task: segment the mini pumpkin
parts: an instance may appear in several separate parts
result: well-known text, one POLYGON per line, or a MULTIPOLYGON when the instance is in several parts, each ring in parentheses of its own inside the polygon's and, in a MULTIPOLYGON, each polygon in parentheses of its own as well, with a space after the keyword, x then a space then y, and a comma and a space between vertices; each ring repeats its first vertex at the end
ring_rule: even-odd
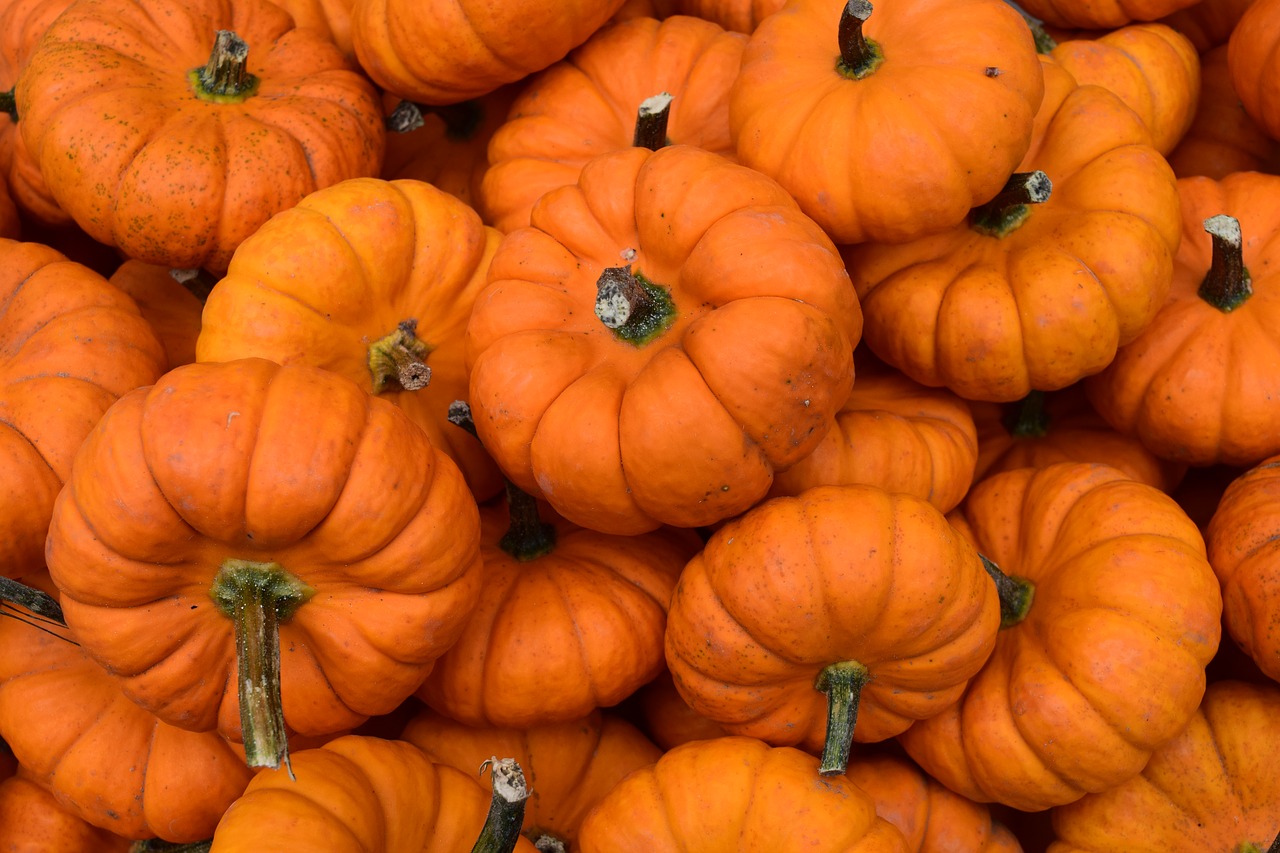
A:
POLYGON ((1276 80, 1280 70, 1280 0, 1256 0, 1241 15, 1228 40, 1228 63, 1233 84, 1245 111, 1272 139, 1280 140, 1280 87, 1276 80))
POLYGON ((52 795, 23 772, 0 781, 0 848, 19 853, 39 853, 45 851, 93 850, 97 853, 125 853, 133 848, 131 840, 91 825, 60 807, 52 795))
POLYGON ((201 317, 204 304, 191 287, 179 281, 194 271, 177 271, 161 266, 130 260, 122 264, 109 278, 109 282, 132 298, 164 348, 166 359, 166 370, 196 361, 196 345, 201 327, 201 317))

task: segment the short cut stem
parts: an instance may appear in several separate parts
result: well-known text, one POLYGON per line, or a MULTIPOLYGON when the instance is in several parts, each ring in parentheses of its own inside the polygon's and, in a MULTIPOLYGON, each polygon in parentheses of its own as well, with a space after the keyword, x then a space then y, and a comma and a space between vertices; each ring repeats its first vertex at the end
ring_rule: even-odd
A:
POLYGON ((638 273, 633 274, 629 265, 603 269, 597 281, 597 296, 594 309, 596 316, 620 339, 638 345, 648 343, 669 328, 675 317, 675 307, 668 292, 638 273))
POLYGON ((485 824, 472 849, 472 853, 511 853, 519 840, 527 800, 530 794, 522 769, 514 759, 493 757, 485 762, 480 771, 490 769, 492 777, 492 800, 485 824))
POLYGON ((1239 307, 1252 295, 1251 276, 1243 262, 1242 249, 1242 233, 1238 220, 1230 215, 1220 214, 1204 220, 1204 230, 1210 234, 1212 242, 1212 254, 1211 265, 1198 290, 1198 296, 1224 313, 1229 313, 1239 307))
POLYGON ((1001 616, 1001 630, 1015 626, 1025 619, 1030 610, 1034 597, 1034 584, 1028 580, 1007 575, 992 561, 983 555, 979 555, 986 570, 995 583, 999 597, 1001 616))
POLYGON ((238 103, 253 95, 257 90, 261 80, 247 70, 248 45, 238 34, 229 30, 218 30, 210 57, 205 65, 191 70, 187 75, 196 97, 217 103, 238 103))
POLYGON ((849 758, 859 707, 861 691, 871 679, 869 671, 865 666, 855 661, 844 661, 829 665, 819 672, 814 689, 827 694, 828 702, 827 729, 819 769, 820 775, 838 775, 845 772, 849 758))
POLYGON ((633 146, 656 151, 669 143, 667 131, 673 95, 663 92, 645 99, 638 108, 633 138, 633 146))
POLYGON ((1038 170, 1012 174, 1000 191, 991 200, 973 209, 970 214, 972 227, 982 233, 999 238, 1007 235, 1017 228, 1030 214, 1030 206, 1048 201, 1052 190, 1052 182, 1045 172, 1038 170))
POLYGON ((856 79, 862 79, 875 71, 884 60, 883 53, 878 43, 865 37, 863 27, 873 11, 872 4, 867 0, 848 0, 840 18, 838 29, 838 38, 840 57, 836 69, 844 76, 856 79))
POLYGON ((372 378, 372 393, 379 394, 386 390, 393 382, 403 389, 409 391, 416 391, 427 387, 431 378, 431 370, 425 360, 433 348, 416 336, 417 319, 407 319, 400 322, 392 332, 370 345, 368 353, 368 363, 372 378))

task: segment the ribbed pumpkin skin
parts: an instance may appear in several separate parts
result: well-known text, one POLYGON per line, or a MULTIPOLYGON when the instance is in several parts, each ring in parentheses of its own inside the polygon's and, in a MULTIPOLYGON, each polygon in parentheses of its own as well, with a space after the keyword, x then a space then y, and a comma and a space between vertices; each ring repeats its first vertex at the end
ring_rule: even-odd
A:
POLYGON ((1165 16, 1160 21, 1185 35, 1202 55, 1211 50, 1227 43, 1233 30, 1246 9, 1256 0, 1216 0, 1212 2, 1197 2, 1165 16))
POLYGON ((1094 408, 1117 430, 1137 437, 1148 449, 1164 458, 1192 465, 1224 464, 1249 467, 1280 451, 1280 435, 1274 427, 1280 412, 1280 339, 1276 335, 1280 307, 1280 177, 1255 173, 1235 173, 1218 182, 1204 177, 1179 180, 1182 237, 1170 293, 1147 329, 1119 352, 1106 370, 1084 382, 1094 408), (1243 264, 1252 277, 1252 296, 1229 312, 1219 310, 1198 294, 1211 265, 1212 241, 1204 229, 1204 219, 1221 214, 1236 216, 1241 227, 1243 264))
POLYGON ((486 288, 478 297, 467 331, 471 375, 469 400, 480 437, 508 478, 582 527, 631 535, 669 524, 694 528, 740 513, 767 494, 774 471, 795 463, 821 441, 853 383, 852 351, 861 333, 861 312, 836 248, 780 186, 761 174, 689 145, 672 145, 655 152, 634 147, 596 157, 584 167, 577 184, 549 192, 533 208, 532 227, 507 234, 494 256, 486 288), (593 314, 600 272, 627 264, 669 292, 676 311, 670 327, 639 347, 617 336, 593 314))
POLYGON ((352 37, 359 64, 380 87, 402 98, 425 104, 452 104, 488 93, 550 65, 585 41, 621 7, 624 0, 536 0, 520 3, 496 3, 484 0, 355 0, 352 10, 352 37))
POLYGON ((1066 462, 1041 469, 1021 469, 996 475, 978 484, 950 521, 1008 575, 1027 578, 1036 588, 1026 619, 1001 631, 993 654, 956 705, 904 732, 899 739, 913 759, 945 786, 977 802, 998 802, 1027 811, 1043 810, 1119 784, 1138 773, 1154 751, 1174 737, 1192 716, 1205 690, 1205 667, 1218 648, 1222 602, 1198 529, 1171 498, 1106 466, 1066 462))
POLYGON ((123 690, 169 723, 196 731, 218 728, 227 737, 241 735, 233 624, 210 600, 211 583, 225 560, 275 561, 317 592, 280 626, 282 700, 286 725, 300 734, 330 734, 393 710, 419 685, 437 657, 456 640, 480 590, 478 512, 460 473, 397 408, 332 373, 306 366, 281 367, 261 358, 183 366, 123 398, 85 441, 50 526, 46 558, 67 619, 86 652, 122 679, 123 690))
POLYGON ((669 853, 695 849, 703 853, 902 853, 908 849, 900 831, 877 815, 870 796, 841 776, 819 779, 817 758, 790 747, 771 748, 751 738, 728 737, 683 745, 667 752, 655 765, 633 773, 612 790, 586 818, 578 839, 582 853, 669 853))
POLYGON ((137 261, 126 261, 109 278, 110 283, 131 297, 163 346, 166 357, 166 370, 196 361, 196 344, 201 328, 201 317, 204 305, 195 295, 173 277, 169 268, 137 261))
POLYGON ((1140 775, 1120 786, 1054 810, 1052 823, 1057 836, 1047 853, 1110 853, 1117 850, 1158 849, 1167 853, 1202 853, 1206 851, 1266 851, 1280 830, 1275 804, 1280 803, 1280 788, 1272 759, 1280 750, 1280 690, 1276 686, 1226 681, 1210 684, 1200 708, 1177 738, 1156 751, 1140 775))
POLYGON ((844 3, 839 0, 798 0, 765 19, 753 32, 730 96, 729 125, 740 162, 775 178, 837 243, 902 242, 957 225, 971 208, 995 195, 1028 149, 1034 115, 1043 95, 1042 78, 1030 32, 1020 16, 1000 0, 889 0, 877 3, 862 32, 882 48, 884 63, 860 80, 840 74, 837 31, 844 3))
POLYGON ((1033 15, 1052 25, 1065 28, 1106 29, 1121 27, 1134 21, 1152 21, 1181 9, 1195 4, 1198 0, 1027 0, 1018 4, 1033 15))
POLYGON ((853 660, 867 668, 871 678, 862 690, 853 737, 856 742, 879 742, 946 708, 962 694, 968 679, 982 667, 995 643, 1000 609, 994 587, 972 547, 947 524, 942 514, 921 499, 868 486, 819 486, 792 498, 774 498, 720 528, 682 572, 667 618, 666 657, 674 682, 691 707, 733 733, 756 737, 772 744, 821 749, 827 730, 827 696, 813 687, 820 671, 830 664, 853 660))
POLYGON ((648 736, 665 751, 687 742, 725 736, 727 732, 717 723, 694 711, 679 693, 668 670, 664 670, 661 674, 634 694, 631 704, 637 709, 640 719, 640 724, 648 736))
POLYGON ((95 272, 42 245, 0 239, 0 424, 0 562, 1 571, 12 578, 43 570, 45 537, 55 498, 70 473, 74 455, 99 418, 121 394, 155 381, 164 368, 165 352, 134 303, 95 272))
MULTIPOLYGON (((167 725, 123 694, 118 683, 74 643, 74 635, 55 634, 12 619, 0 620, 0 733, 32 780, 51 790, 60 807, 93 825, 128 838, 162 837, 171 842, 192 842, 210 837, 223 812, 243 791, 253 774, 240 751, 215 732, 195 733, 167 725)), ((43 588, 51 587, 46 577, 30 581, 43 588)))
POLYGON ((566 722, 586 716, 596 708, 616 705, 657 674, 662 666, 666 610, 677 578, 701 541, 688 531, 659 530, 628 537, 599 533, 544 512, 543 522, 554 525, 556 541, 552 552, 522 563, 499 545, 510 524, 502 501, 481 509, 482 593, 458 640, 442 656, 417 693, 429 706, 468 725, 520 728, 566 722))
POLYGON ((1280 0, 1256 0, 1241 16, 1228 42, 1228 61, 1234 87, 1246 112, 1266 132, 1274 139, 1280 140, 1280 85, 1276 82, 1280 74, 1280 0))
POLYGON ((1166 25, 1153 23, 1126 26, 1095 39, 1076 39, 1061 43, 1049 54, 1082 85, 1099 85, 1115 94, 1141 117, 1151 134, 1154 148, 1162 154, 1168 154, 1183 136, 1195 115, 1200 89, 1200 66, 1198 52, 1187 38, 1166 25))
POLYGON ((432 760, 471 774, 485 760, 495 755, 514 758, 520 765, 531 790, 526 803, 523 834, 531 840, 548 833, 575 850, 579 825, 590 809, 630 772, 658 761, 663 752, 623 718, 597 711, 579 720, 522 730, 502 728, 471 728, 428 710, 413 717, 400 737, 422 749, 432 760))
POLYGON ((485 272, 502 235, 483 224, 472 209, 451 195, 421 181, 359 178, 319 190, 271 220, 237 249, 226 275, 214 287, 205 304, 195 356, 201 361, 222 361, 259 356, 286 365, 312 365, 334 372, 373 392, 376 388, 369 364, 371 344, 393 333, 404 320, 416 321, 415 337, 432 349, 424 358, 432 373, 428 387, 409 392, 393 379, 378 395, 396 405, 460 466, 478 500, 490 498, 502 488, 501 475, 480 442, 446 420, 450 403, 467 396, 465 332, 472 305, 485 283, 485 272))
POLYGON ((875 803, 877 814, 894 825, 902 832, 912 853, 1021 853, 1022 847, 1009 829, 993 821, 989 809, 950 791, 907 760, 887 755, 856 756, 849 764, 843 776, 869 794, 875 803))
MULTIPOLYGON (((283 770, 257 774, 241 798, 230 806, 214 833, 211 853, 292 853, 305 850, 332 853, 367 853, 372 850, 393 853, 453 853, 470 850, 485 821, 490 797, 476 780, 475 771, 465 772, 433 763, 420 749, 406 742, 351 735, 337 739, 320 748, 296 752, 292 759, 296 780, 283 770)), ((519 853, 534 853, 533 845, 521 837, 515 849, 519 853)))
POLYGON ((643 100, 663 92, 673 95, 666 134, 671 142, 693 145, 730 158, 734 155, 728 122, 728 91, 739 70, 745 35, 727 32, 713 23, 686 16, 678 16, 661 21, 644 17, 603 28, 562 61, 532 77, 510 109, 508 120, 494 135, 488 147, 489 168, 482 183, 481 208, 487 220, 505 233, 528 225, 531 208, 546 191, 576 182, 583 165, 594 156, 633 145, 637 109, 643 100))
POLYGON ((786 4, 786 0, 677 0, 674 14, 691 15, 711 21, 728 30, 748 34, 752 33, 758 25, 765 17, 778 11, 786 4))
MULTIPOLYGON (((71 218, 52 197, 38 166, 31 157, 15 124, 7 113, 0 113, 0 180, 6 181, 14 202, 36 221, 53 227, 71 223, 71 218)), ((48 27, 70 4, 70 0, 5 0, 0 6, 0 91, 7 91, 13 88, 28 57, 48 27)), ((5 234, 13 238, 17 234, 5 234)))
POLYGON ((1139 118, 1113 94, 1097 86, 1078 86, 1066 70, 1045 58, 1045 98, 1037 115, 1033 142, 1017 171, 1043 170, 1054 184, 1048 201, 1031 205, 1024 221, 1000 237, 965 222, 949 230, 905 244, 864 244, 841 248, 866 316, 865 341, 876 355, 924 385, 947 387, 966 399, 999 402, 1021 399, 1031 390, 1057 390, 1101 370, 1150 323, 1167 293, 1180 233, 1176 180, 1139 118))
POLYGON ((873 359, 857 355, 858 375, 849 398, 836 415, 836 424, 811 454, 776 476, 769 496, 796 495, 813 486, 861 483, 878 486, 892 492, 905 492, 928 501, 945 514, 956 506, 971 485, 978 452, 977 436, 969 404, 946 389, 927 388, 873 359))
POLYGON ((0 848, 13 853, 50 853, 54 851, 93 851, 97 853, 127 853, 133 841, 93 826, 61 808, 50 793, 23 774, 0 781, 0 848))
POLYGON ((280 7, 241 0, 90 0, 58 18, 32 53, 15 92, 23 138, 56 200, 88 234, 133 258, 182 269, 201 267, 223 272, 236 246, 276 212, 291 207, 310 192, 345 179, 378 173, 385 139, 379 102, 370 82, 350 68, 338 48, 315 30, 295 29, 292 20, 280 7), (249 46, 247 70, 260 79, 256 93, 237 103, 218 103, 196 97, 187 72, 207 64, 218 29, 234 30, 249 46))
POLYGON ((1236 478, 1226 489, 1206 530, 1209 559, 1222 585, 1225 627, 1233 639, 1272 680, 1280 681, 1280 457, 1272 457, 1236 478))

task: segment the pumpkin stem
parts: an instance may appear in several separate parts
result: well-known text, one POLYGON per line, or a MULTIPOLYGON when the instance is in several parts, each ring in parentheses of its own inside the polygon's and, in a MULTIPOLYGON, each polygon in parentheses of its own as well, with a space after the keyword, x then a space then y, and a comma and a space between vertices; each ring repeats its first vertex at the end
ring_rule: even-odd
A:
POLYGON ((206 302, 209 295, 217 282, 215 277, 202 268, 192 268, 190 269, 170 269, 169 275, 202 303, 206 302))
POLYGON ((639 106, 632 143, 634 147, 642 147, 655 151, 669 144, 667 133, 670 109, 674 97, 668 93, 663 92, 645 99, 639 106))
POLYGON ((1251 275, 1242 261, 1242 234, 1238 220, 1230 215, 1220 214, 1204 220, 1204 228, 1212 238, 1212 256, 1211 265, 1198 290, 1198 296, 1225 314, 1241 306, 1252 294, 1251 275))
POLYGON ((368 365, 373 378, 372 394, 384 392, 392 381, 396 382, 406 391, 417 391, 428 386, 431 376, 431 370, 424 360, 433 348, 416 337, 416 319, 407 319, 400 322, 391 333, 370 345, 368 353, 368 365))
POLYGON ((463 429, 475 438, 479 438, 468 402, 461 400, 455 400, 449 405, 446 417, 450 423, 463 429))
POLYGON ((1013 0, 1004 0, 1007 4, 1013 8, 1021 15, 1031 31, 1037 53, 1042 54, 1049 54, 1057 45, 1056 40, 1045 30, 1043 21, 1029 13, 1013 0))
POLYGON ((467 141, 473 137, 485 117, 484 107, 480 100, 474 99, 450 105, 422 105, 406 99, 400 101, 389 115, 384 118, 384 126, 389 132, 402 133, 411 132, 425 125, 424 114, 429 113, 434 114, 443 121, 446 137, 455 141, 467 141))
POLYGON ((1030 205, 1042 203, 1049 199, 1052 188, 1051 180, 1042 170, 1012 174, 1002 189, 988 202, 971 210, 971 226, 981 233, 998 238, 1006 236, 1017 228, 1031 213, 1030 205))
POLYGON ((520 765, 514 759, 493 757, 483 762, 480 772, 490 769, 492 777, 492 800, 485 824, 472 849, 472 853, 511 853, 520 838, 520 830, 523 823, 526 801, 530 792, 520 765))
POLYGON ((639 346, 654 340, 671 325, 675 318, 676 309, 666 289, 650 281, 640 273, 632 273, 629 264, 622 267, 613 267, 604 269, 597 280, 598 293, 595 303, 595 314, 605 326, 613 330, 616 337, 639 346))
POLYGON ((1018 438, 1040 438, 1047 434, 1050 418, 1045 409, 1045 392, 1033 389, 1006 418, 1005 425, 1010 434, 1018 438))
POLYGON ((533 841, 534 847, 541 853, 567 853, 567 849, 564 841, 550 834, 543 833, 538 835, 533 841))
POLYGON ((5 577, 0 577, 0 601, 19 605, 34 614, 52 622, 61 627, 67 627, 59 602, 45 592, 5 577))
POLYGON ((507 531, 499 541, 499 547, 519 562, 527 562, 550 553, 554 548, 556 540, 554 526, 540 520, 536 499, 508 480, 506 484, 506 495, 509 509, 510 523, 507 531))
POLYGON ((873 8, 869 0, 848 0, 839 20, 838 35, 840 57, 836 65, 837 72, 846 77, 853 79, 861 79, 873 73, 884 60, 883 52, 878 43, 865 37, 862 31, 863 26, 870 16, 873 8))
POLYGON ((815 682, 815 689, 828 695, 827 730, 819 770, 820 775, 839 775, 845 772, 850 752, 862 689, 871 679, 868 669, 857 661, 844 661, 829 665, 820 671, 815 682))
POLYGON ((210 57, 207 63, 188 72, 188 80, 196 97, 216 103, 240 103, 256 93, 260 82, 259 78, 247 71, 248 45, 234 31, 218 30, 210 57))
POLYGON ((1241 844, 1235 853, 1280 853, 1280 834, 1278 834, 1266 851, 1262 851, 1262 844, 1251 842, 1245 842, 1241 844))
POLYGON ((980 554, 984 567, 995 583, 1000 600, 1001 622, 1000 629, 1016 626, 1027 616, 1033 602, 1035 586, 1031 581, 1007 575, 992 561, 980 554))
POLYGON ((278 768, 283 761, 293 779, 280 692, 280 660, 279 625, 288 620, 316 591, 274 562, 257 562, 228 558, 222 565, 209 591, 213 602, 234 624, 238 668, 239 702, 244 750, 248 766, 278 768))
POLYGON ((384 126, 387 131, 397 133, 406 133, 411 132, 423 126, 424 122, 421 107, 417 104, 404 98, 396 106, 390 114, 384 118, 384 126))
POLYGON ((169 842, 158 839, 147 839, 134 842, 129 849, 129 853, 207 853, 211 850, 212 839, 193 842, 169 842))
POLYGON ((0 93, 0 111, 8 114, 13 122, 18 121, 14 86, 9 89, 0 93))

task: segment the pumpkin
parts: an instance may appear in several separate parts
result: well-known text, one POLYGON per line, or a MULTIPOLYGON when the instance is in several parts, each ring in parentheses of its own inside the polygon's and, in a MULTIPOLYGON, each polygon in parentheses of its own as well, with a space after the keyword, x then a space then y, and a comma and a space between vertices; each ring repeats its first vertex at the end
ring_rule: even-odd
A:
POLYGON ((1078 39, 1061 42, 1049 54, 1082 85, 1099 85, 1114 93, 1141 117, 1151 134, 1153 147, 1162 154, 1168 154, 1183 136, 1193 120, 1200 94, 1200 64, 1198 52, 1187 38, 1163 23, 1132 24, 1093 39, 1078 39))
POLYGON ((0 382, 0 441, 4 488, 0 490, 0 563, 6 576, 19 577, 44 570, 44 541, 55 499, 70 472, 75 453, 93 426, 120 395, 154 381, 164 369, 164 351, 134 303, 99 275, 43 245, 0 239, 0 382))
MULTIPOLYGON (((162 837, 170 842, 194 842, 210 837, 223 812, 243 791, 252 775, 239 751, 215 732, 190 732, 166 724, 123 694, 118 683, 83 651, 67 631, 14 619, 0 619, 0 733, 26 769, 27 777, 50 790, 60 808, 97 827, 128 838, 162 837)), ((48 575, 30 579, 35 586, 48 590, 48 575)))
POLYGON ((184 366, 120 399, 86 439, 55 508, 45 553, 67 620, 84 650, 117 677, 126 694, 173 726, 243 739, 249 765, 274 767, 287 759, 286 733, 328 735, 394 709, 418 687, 438 656, 456 640, 479 592, 478 514, 460 472, 397 407, 320 368, 277 365, 262 358, 184 366))
POLYGON ((1280 173, 1280 143, 1262 131, 1244 109, 1234 89, 1229 68, 1227 47, 1223 45, 1212 49, 1201 56, 1201 75, 1202 95, 1192 123, 1178 145, 1168 156, 1169 163, 1179 178, 1202 176, 1220 180, 1233 172, 1258 171, 1274 174, 1280 173))
POLYGON ((677 0, 675 14, 689 15, 712 21, 727 30, 751 35, 762 20, 786 6, 786 0, 677 0))
POLYGON ((165 352, 165 370, 196 361, 196 344, 201 328, 201 316, 204 306, 200 298, 187 286, 179 281, 191 271, 177 271, 161 266, 130 260, 124 262, 108 279, 110 283, 131 297, 155 333, 165 352))
POLYGON ((354 0, 281 0, 277 4, 284 8, 293 18, 298 27, 313 28, 325 34, 342 52, 350 60, 355 61, 355 56, 351 31, 352 26, 351 17, 354 0))
POLYGON ((467 327, 470 380, 468 397, 482 441, 509 479, 578 525, 608 533, 637 534, 665 524, 695 528, 743 512, 767 494, 774 471, 796 463, 819 443, 852 387, 852 351, 860 335, 861 313, 835 246, 779 186, 765 176, 693 146, 673 145, 654 152, 635 147, 601 155, 584 166, 577 184, 550 191, 534 207, 531 227, 509 233, 498 247, 467 327))
POLYGON ((1019 5, 1029 13, 1054 26, 1093 29, 1108 29, 1121 27, 1133 21, 1152 21, 1194 4, 1201 0, 1019 0, 1019 5))
POLYGON ((417 693, 427 704, 451 718, 472 726, 522 728, 567 722, 584 717, 596 708, 615 705, 655 676, 662 666, 666 611, 676 579, 701 542, 687 531, 658 530, 626 537, 586 530, 538 507, 532 497, 511 486, 507 501, 481 508, 482 593, 457 642, 443 654, 417 693))
POLYGON ((470 727, 428 710, 413 717, 399 737, 421 748, 433 761, 471 774, 489 755, 512 755, 523 771, 531 790, 524 816, 522 834, 536 843, 545 845, 547 836, 575 850, 578 829, 587 812, 630 772, 656 762, 663 752, 620 717, 595 711, 583 719, 525 729, 470 727))
POLYGON ((482 181, 489 167, 488 146, 493 134, 505 123, 512 104, 523 89, 525 81, 504 86, 486 95, 456 104, 427 108, 384 95, 384 105, 393 111, 388 118, 389 130, 381 176, 385 180, 410 179, 429 183, 474 208, 480 207, 482 181))
POLYGON ((1117 430, 1135 436, 1157 456, 1192 465, 1224 464, 1248 467, 1280 451, 1280 434, 1273 428, 1280 411, 1280 338, 1276 334, 1280 294, 1274 269, 1280 254, 1280 177, 1253 173, 1235 173, 1218 182, 1204 177, 1178 180, 1182 217, 1182 246, 1177 255, 1172 289, 1147 330, 1119 351, 1107 369, 1086 381, 1086 391, 1096 410, 1117 430))
POLYGON ((1172 739, 1193 715, 1205 690, 1205 667, 1218 648, 1222 601, 1199 531, 1170 497, 1103 464, 1061 463, 1038 469, 1019 469, 997 474, 977 484, 949 520, 986 557, 1002 591, 1003 624, 992 655, 954 705, 898 735, 908 754, 929 774, 958 794, 979 802, 997 802, 1026 811, 1039 811, 1118 785, 1140 772, 1155 750, 1172 739))
POLYGON ((1224 606, 1224 625, 1233 639, 1272 680, 1280 681, 1280 535, 1280 483, 1277 479, 1280 457, 1271 457, 1234 479, 1223 494, 1205 532, 1210 562, 1221 583, 1224 606))
MULTIPOLYGON (((5 0, 0 6, 0 180, 6 182, 13 201, 33 220, 49 226, 63 226, 73 221, 53 198, 37 164, 24 144, 15 122, 16 110, 13 99, 13 88, 29 55, 52 22, 70 5, 71 0, 5 0)), ((13 238, 17 234, 4 234, 13 238)))
POLYGON ((736 853, 813 851, 819 853, 895 853, 909 849, 897 828, 877 815, 873 801, 862 789, 843 777, 829 777, 816 784, 817 758, 790 747, 772 747, 747 737, 728 737, 686 744, 668 751, 653 765, 635 772, 618 784, 586 817, 578 839, 581 853, 662 853, 694 849, 706 853, 736 853))
POLYGON ((1022 849, 1013 833, 993 819, 989 809, 950 791, 905 759, 889 753, 861 755, 847 766, 844 776, 872 797, 878 815, 896 826, 903 834, 909 850, 919 853, 1021 853, 1022 849))
POLYGON ((4 181, 3 177, 0 177, 0 239, 17 239, 20 233, 20 223, 17 209, 12 200, 7 186, 4 181))
POLYGON ((1269 758, 1280 752, 1280 691, 1275 684, 1260 685, 1226 680, 1209 685, 1202 705, 1177 737, 1156 751, 1140 775, 1115 788, 1089 796, 1053 811, 1053 827, 1057 836, 1047 853, 1104 853, 1124 849, 1157 849, 1171 853, 1199 853, 1210 850, 1255 853, 1277 849, 1280 826, 1276 811, 1280 789, 1269 758))
POLYGON ((948 525, 943 514, 922 499, 869 486, 817 486, 798 496, 770 499, 717 530, 681 574, 668 614, 665 657, 677 688, 692 708, 732 733, 756 737, 774 745, 823 750, 822 773, 842 773, 852 740, 864 743, 882 741, 947 708, 962 694, 969 678, 981 669, 995 643, 999 619, 999 600, 976 551, 948 525))
MULTIPOLYGON (((480 853, 498 853, 498 846, 471 846, 486 826, 486 812, 491 798, 474 778, 476 769, 466 772, 432 762, 420 749, 406 742, 348 735, 314 749, 300 751, 294 758, 297 780, 279 772, 262 772, 251 781, 243 796, 229 807, 213 835, 210 853, 323 850, 329 853, 366 853, 375 849, 389 853, 454 853, 468 849, 480 853)), ((519 853, 534 853, 535 847, 525 839, 516 837, 513 849, 519 853)))
POLYGON ((1196 2, 1161 18, 1160 22, 1169 26, 1185 35, 1202 55, 1211 50, 1227 43, 1233 30, 1245 11, 1256 0, 1213 0, 1213 2, 1196 2))
POLYGON ((872 4, 859 0, 799 0, 763 20, 752 34, 729 99, 729 126, 740 162, 776 179, 837 243, 903 242, 959 224, 971 208, 994 197, 1026 152, 1031 139, 1033 117, 1043 96, 1043 81, 1031 36, 1020 16, 1001 0, 899 0, 872 4))
POLYGON ((89 824, 60 807, 49 792, 21 772, 0 782, 0 849, 17 853, 45 853, 49 851, 94 851, 98 853, 124 853, 132 848, 130 840, 89 824))
POLYGON ((176 268, 224 270, 236 246, 276 212, 289 208, 313 190, 356 176, 378 173, 385 136, 377 96, 368 80, 349 68, 339 49, 315 30, 295 28, 291 17, 275 5, 209 0, 88 0, 58 17, 32 52, 14 91, 23 139, 56 200, 87 233, 132 258, 176 268))
POLYGON ((401 408, 461 468, 479 501, 499 492, 503 479, 482 445, 447 421, 449 405, 467 392, 464 329, 501 235, 482 224, 475 211, 447 193, 421 182, 361 178, 319 190, 266 224, 236 251, 225 277, 214 286, 205 304, 196 352, 199 361, 224 361, 257 356, 285 365, 308 364, 337 373, 401 408))
POLYGON ((1280 89, 1275 78, 1280 72, 1280 0, 1257 0, 1241 14, 1228 42, 1228 63, 1234 88, 1246 113, 1273 139, 1280 140, 1280 89))
POLYGON ((855 353, 858 375, 850 396, 836 415, 836 424, 812 453, 775 477, 769 496, 796 495, 813 486, 863 483, 920 497, 945 513, 959 503, 971 484, 978 452, 977 433, 968 403, 946 390, 924 387, 866 353, 855 353))
POLYGON ((665 751, 690 741, 710 739, 724 736, 728 734, 720 724, 694 711, 680 694, 669 671, 665 668, 658 676, 633 694, 630 704, 635 710, 639 724, 650 739, 665 751))
POLYGON ((996 473, 1024 467, 1038 468, 1061 462, 1103 463, 1118 469, 1134 480, 1149 484, 1169 494, 1179 485, 1186 471, 1186 466, 1160 459, 1135 438, 1118 433, 1091 407, 1079 382, 1060 391, 1048 393, 1033 391, 1023 400, 1008 404, 972 403, 971 407, 978 436, 978 457, 974 480, 979 480, 996 473))
POLYGON ((401 98, 424 104, 451 104, 481 96, 553 64, 599 29, 622 5, 624 0, 532 0, 518 4, 469 1, 423 3, 418 0, 353 0, 352 37, 359 64, 381 88, 401 98))
POLYGON ((496 131, 488 147, 489 168, 482 184, 480 210, 503 233, 529 225, 529 211, 544 192, 576 182, 583 165, 594 156, 634 145, 636 112, 644 100, 661 91, 672 96, 666 136, 672 142, 694 145, 725 156, 733 156, 728 123, 728 91, 737 74, 746 36, 727 32, 710 22, 681 15, 658 21, 647 17, 605 26, 563 60, 533 76, 511 107, 507 122, 496 131))
POLYGON ((1108 366, 1119 347, 1132 341, 1152 320, 1170 286, 1173 258, 1180 237, 1176 181, 1164 158, 1151 146, 1149 133, 1137 115, 1110 92, 1097 86, 1078 86, 1065 69, 1045 59, 1046 96, 1038 114, 1033 145, 1002 193, 970 214, 968 221, 946 231, 904 244, 859 244, 841 249, 866 315, 865 342, 876 355, 924 385, 947 387, 967 399, 1002 403, 1023 398, 1032 390, 1056 391, 1108 366))

